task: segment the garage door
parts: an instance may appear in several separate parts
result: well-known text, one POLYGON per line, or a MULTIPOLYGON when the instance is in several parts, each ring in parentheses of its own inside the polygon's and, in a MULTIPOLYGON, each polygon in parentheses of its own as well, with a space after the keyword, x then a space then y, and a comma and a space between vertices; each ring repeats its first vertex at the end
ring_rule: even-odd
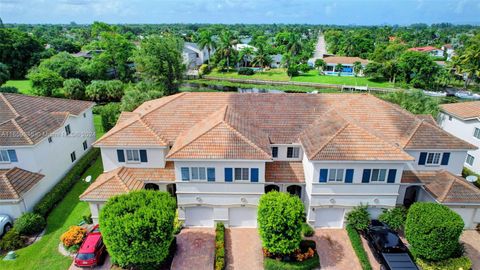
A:
POLYGON ((475 209, 471 208, 450 208, 453 210, 461 216, 464 222, 466 230, 467 229, 474 229, 475 226, 473 225, 474 213, 475 209))
POLYGON ((367 211, 369 212, 371 220, 372 219, 378 219, 379 215, 383 213, 383 209, 381 208, 368 208, 367 211))
POLYGON ((230 208, 229 211, 229 224, 231 227, 235 227, 256 228, 257 226, 257 209, 255 208, 247 208, 243 207, 241 208, 230 208))
POLYGON ((186 208, 185 211, 185 225, 187 226, 208 227, 213 227, 214 225, 213 214, 213 208, 203 207, 192 207, 190 208, 186 208))
POLYGON ((343 222, 345 209, 341 208, 316 208, 315 211, 316 219, 315 223, 315 227, 336 228, 342 228, 343 226, 343 222))

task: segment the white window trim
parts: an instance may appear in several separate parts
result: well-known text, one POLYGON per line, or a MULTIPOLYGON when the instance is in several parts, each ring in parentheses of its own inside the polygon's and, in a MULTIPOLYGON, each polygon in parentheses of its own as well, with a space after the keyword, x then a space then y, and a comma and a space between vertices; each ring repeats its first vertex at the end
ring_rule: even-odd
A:
POLYGON ((250 176, 250 168, 239 167, 237 168, 233 168, 233 181, 238 182, 236 181, 241 182, 249 182, 251 177, 250 176), (237 179, 236 176, 236 172, 235 174, 236 169, 240 169, 241 171, 241 176, 243 176, 244 169, 245 171, 246 169, 248 173, 247 174, 247 179, 237 179))
POLYGON ((474 166, 473 165, 475 161, 475 157, 469 154, 467 154, 467 157, 465 163, 470 166, 474 166), (471 164, 467 161, 469 161, 470 158, 471 160, 471 164))
MULTIPOLYGON (((342 168, 331 168, 333 169, 328 169, 327 178, 327 183, 345 183, 346 173, 346 169, 342 168), (335 170, 335 173, 337 177, 338 171, 343 171, 343 175, 341 181, 334 180, 330 180, 331 173, 330 175, 331 170, 335 170)), ((337 179, 336 177, 334 178, 337 179)))
POLYGON ((474 129, 474 135, 473 133, 474 138, 479 139, 480 141, 480 128, 476 127, 474 129), (477 134, 478 136, 478 137, 476 136, 477 134))
POLYGON ((436 166, 440 166, 443 155, 441 152, 427 152, 427 155, 425 161, 425 166, 436 167, 436 166), (434 159, 435 161, 435 155, 437 155, 438 153, 439 158, 437 163, 433 163, 434 159), (433 155, 432 162, 432 163, 428 163, 429 156, 432 154, 433 155))
POLYGON ((190 181, 197 182, 206 182, 208 177, 207 176, 207 167, 189 167, 190 175, 190 181), (198 169, 198 174, 199 178, 194 178, 193 175, 193 168, 198 169), (203 179, 200 178, 200 170, 203 169, 205 178, 203 179))
POLYGON ((289 159, 299 159, 300 157, 300 147, 298 146, 290 146, 288 147, 287 148, 287 154, 286 158, 289 159), (289 148, 293 148, 292 153, 292 157, 288 157, 288 150, 289 148), (297 156, 295 156, 295 153, 297 153, 297 156), (295 151, 296 150, 298 151, 295 151))
MULTIPOLYGON (((7 164, 11 163, 10 157, 8 153, 8 150, 1 149, 0 152, 5 152, 3 153, 7 154, 5 155, 7 160, 3 160, 3 157, 2 160, 0 160, 0 164, 7 164)), ((0 154, 1 156, 2 154, 0 153, 0 154)))
POLYGON ((140 164, 141 162, 140 154, 140 150, 138 149, 125 149, 124 152, 125 158, 125 162, 131 164, 140 164), (138 154, 138 161, 136 160, 129 160, 128 157, 128 151, 133 151, 131 152, 136 151, 138 154))
POLYGON ((386 183, 388 179, 388 177, 389 169, 373 168, 375 169, 371 169, 370 182, 379 183, 386 183), (374 180, 373 175, 374 177, 374 170, 378 170, 379 171, 378 175, 378 179, 379 179, 381 174, 380 174, 383 169, 385 171, 385 175, 384 180, 374 180))

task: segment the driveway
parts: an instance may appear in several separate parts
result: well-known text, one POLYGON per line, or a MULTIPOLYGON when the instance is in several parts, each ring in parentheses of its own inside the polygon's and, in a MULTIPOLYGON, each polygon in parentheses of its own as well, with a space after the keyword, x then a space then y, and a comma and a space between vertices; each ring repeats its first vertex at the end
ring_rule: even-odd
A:
POLYGON ((215 230, 211 228, 184 228, 177 237, 177 250, 170 269, 177 270, 188 270, 193 269, 204 270, 202 269, 210 270, 214 268, 215 240, 215 230))
POLYGON ((472 269, 480 269, 480 233, 474 230, 465 230, 461 236, 461 240, 464 244, 465 250, 467 254, 472 261, 472 269))
MULTIPOLYGON (((90 268, 88 269, 103 270, 107 270, 111 268, 111 265, 110 256, 107 255, 107 256, 104 263, 100 266, 94 267, 95 268, 90 268)), ((69 268, 69 270, 83 270, 86 268, 80 268, 75 266, 73 261, 71 265, 69 268)))
POLYGON ((226 270, 252 270, 263 269, 263 256, 261 242, 257 228, 246 229, 248 228, 231 228, 226 230, 225 240, 226 242, 226 270))
POLYGON ((346 230, 342 229, 316 229, 314 236, 309 238, 316 242, 317 252, 320 258, 321 269, 330 270, 362 270, 360 263, 352 247, 349 239, 346 230))

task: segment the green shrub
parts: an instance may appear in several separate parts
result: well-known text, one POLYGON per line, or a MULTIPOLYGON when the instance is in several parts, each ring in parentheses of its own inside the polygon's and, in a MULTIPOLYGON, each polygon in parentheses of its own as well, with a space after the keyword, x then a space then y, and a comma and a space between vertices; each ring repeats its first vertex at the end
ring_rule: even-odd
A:
POLYGON ((179 221, 178 214, 178 210, 177 210, 175 215, 174 226, 174 234, 176 235, 180 233, 183 228, 184 222, 180 220, 179 221))
POLYGON ((87 224, 93 224, 93 222, 92 215, 90 214, 88 215, 86 215, 82 216, 83 221, 87 224))
POLYGON ((19 92, 18 88, 17 88, 13 86, 1 86, 0 89, 0 93, 17 93, 19 92))
POLYGON ((386 210, 379 216, 379 220, 382 222, 386 223, 391 229, 395 230, 399 230, 403 228, 404 227, 407 215, 407 210, 406 208, 402 206, 403 207, 397 207, 386 210))
POLYGON ((461 217, 456 213, 447 207, 443 205, 435 203, 417 202, 411 206, 408 212, 405 227, 405 236, 410 245, 410 250, 414 257, 432 261, 441 261, 452 257, 458 254, 461 247, 459 243, 459 239, 464 227, 464 223, 461 217))
POLYGON ((15 221, 14 226, 15 230, 22 235, 32 235, 41 232, 44 228, 46 224, 45 219, 44 217, 38 214, 34 213, 24 213, 15 221))
POLYGON ((369 270, 373 269, 368 258, 368 256, 364 248, 361 240, 361 236, 359 235, 358 231, 354 229, 351 225, 347 225, 346 227, 347 233, 351 242, 353 248, 359 260, 363 270, 369 270))
POLYGON ((199 74, 200 76, 209 74, 211 70, 211 69, 208 64, 202 64, 199 69, 199 74))
POLYGON ((16 229, 12 229, 6 233, 0 241, 0 250, 7 251, 15 250, 21 248, 25 246, 25 242, 20 233, 15 230, 16 229))
POLYGON ((176 207, 176 203, 174 198, 169 193, 149 190, 140 190, 117 196, 110 198, 100 212, 99 224, 102 229, 103 240, 111 257, 113 263, 117 264, 123 268, 154 268, 164 263, 170 257, 171 244, 174 238, 173 232, 176 207))
POLYGON ((313 236, 315 232, 313 228, 308 224, 307 223, 303 223, 302 226, 302 233, 304 237, 309 237, 313 236))
POLYGON ((359 231, 367 229, 368 225, 370 221, 370 216, 367 210, 368 206, 364 205, 354 207, 350 212, 348 212, 346 216, 346 220, 347 224, 351 225, 353 228, 359 231))
POLYGON ((215 270, 223 270, 225 267, 225 228, 223 223, 217 223, 216 227, 215 248, 215 270))
POLYGON ((250 68, 242 67, 244 68, 240 68, 238 71, 238 74, 241 75, 254 75, 254 70, 250 68))
POLYGON ((435 262, 431 262, 420 259, 420 258, 416 259, 416 262, 419 267, 423 270, 467 270, 472 268, 472 264, 471 260, 467 257, 466 256, 462 256, 462 257, 446 259, 446 260, 435 262))
POLYGON ((259 233, 262 240, 263 247, 269 252, 277 254, 289 254, 293 252, 298 248, 302 238, 302 228, 304 212, 304 205, 298 197, 283 193, 273 191, 261 196, 258 208, 258 221, 259 233))
POLYGON ((102 126, 105 132, 109 131, 112 127, 114 127, 117 121, 121 111, 120 108, 120 103, 113 103, 113 102, 105 105, 101 108, 100 113, 102 122, 102 126))
POLYGON ((270 258, 264 258, 264 269, 267 270, 305 270, 318 269, 320 266, 320 262, 319 257, 317 253, 315 253, 313 257, 308 259, 304 261, 298 262, 297 261, 289 262, 282 261, 270 258))
POLYGON ((98 148, 94 148, 84 155, 70 171, 65 175, 63 179, 54 186, 34 207, 33 212, 38 214, 44 217, 46 217, 53 208, 64 196, 72 187, 75 183, 81 176, 89 167, 99 156, 100 151, 98 148))

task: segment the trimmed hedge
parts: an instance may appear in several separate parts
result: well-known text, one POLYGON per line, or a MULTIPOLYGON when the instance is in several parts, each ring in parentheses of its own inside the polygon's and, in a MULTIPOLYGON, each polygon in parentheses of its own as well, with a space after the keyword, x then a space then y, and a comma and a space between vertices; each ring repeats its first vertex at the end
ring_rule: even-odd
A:
POLYGON ((225 228, 223 223, 217 223, 216 227, 215 246, 215 267, 214 265, 215 270, 223 270, 225 267, 225 228))
POLYGON ((274 259, 268 257, 264 258, 264 269, 267 270, 308 270, 315 269, 320 267, 320 263, 318 254, 315 252, 314 256, 311 258, 304 261, 298 262, 297 261, 291 262, 287 262, 274 259))
POLYGON ((435 203, 417 202, 411 206, 408 212, 405 227, 405 235, 407 240, 411 245, 410 250, 414 257, 432 261, 440 261, 454 257, 459 257, 461 254, 461 247, 459 239, 464 227, 464 222, 460 216, 449 208, 443 205, 435 203))
POLYGON ((84 155, 66 175, 34 206, 33 212, 38 214, 46 218, 50 212, 59 201, 63 199, 64 195, 72 188, 76 181, 78 181, 83 173, 87 170, 92 163, 99 157, 100 151, 98 148, 94 148, 84 155))
POLYGON ((254 75, 254 73, 255 73, 253 69, 244 67, 242 68, 241 68, 238 70, 238 74, 241 75, 254 75))
POLYGON ((25 242, 20 233, 15 230, 16 229, 12 229, 6 233, 0 241, 0 250, 7 251, 16 250, 21 248, 25 246, 25 242))
POLYGON ((431 262, 420 259, 420 258, 416 259, 416 262, 419 267, 424 270, 461 270, 459 269, 467 270, 472 268, 472 264, 471 260, 467 257, 465 256, 461 256, 463 257, 453 258, 437 262, 431 262))
POLYGON ((359 260, 363 270, 370 270, 373 268, 372 267, 368 258, 368 256, 363 246, 361 238, 357 230, 354 229, 351 225, 347 225, 346 227, 347 233, 351 242, 353 248, 359 260))
POLYGON ((32 235, 38 233, 42 231, 46 225, 46 222, 44 217, 38 214, 34 213, 24 213, 15 221, 14 226, 15 230, 21 234, 22 235, 32 235))
POLYGON ((309 237, 313 236, 315 232, 313 228, 307 223, 303 223, 302 226, 302 233, 304 237, 309 237))

